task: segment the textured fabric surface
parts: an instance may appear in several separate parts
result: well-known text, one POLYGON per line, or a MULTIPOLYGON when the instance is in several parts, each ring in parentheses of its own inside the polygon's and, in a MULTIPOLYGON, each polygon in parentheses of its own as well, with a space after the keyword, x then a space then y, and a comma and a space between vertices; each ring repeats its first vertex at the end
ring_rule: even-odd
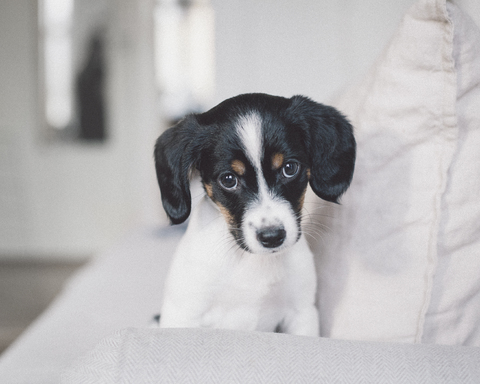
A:
POLYGON ((223 383, 421 383, 477 383, 480 376, 480 349, 471 347, 436 346, 344 341, 286 335, 281 334, 193 329, 126 329, 104 340, 72 369, 63 375, 63 384, 90 383, 223 383))
MULTIPOLYGON (((480 274, 477 242, 480 237, 478 208, 479 168, 478 117, 480 101, 477 91, 473 92, 471 79, 478 79, 478 68, 471 62, 479 46, 471 40, 473 26, 449 15, 446 0, 420 0, 409 10, 392 41, 367 76, 358 84, 350 88, 338 99, 336 106, 349 117, 354 126, 358 145, 358 157, 352 186, 342 200, 342 206, 324 206, 320 230, 325 233, 313 246, 317 259, 319 282, 319 302, 322 336, 349 339, 420 342, 426 329, 425 320, 433 294, 434 302, 428 317, 436 320, 435 331, 428 331, 428 342, 460 343, 473 342, 467 332, 479 332, 471 327, 479 322, 478 278, 480 274), (458 128, 463 119, 476 123, 476 132, 466 133, 471 128, 458 128), (468 313, 468 319, 459 319, 468 313)), ((450 11, 459 16, 459 8, 449 5, 450 11)))
POLYGON ((426 318, 423 342, 431 343, 480 345, 480 157, 480 30, 472 20, 453 6, 448 7, 454 26, 454 49, 455 67, 457 75, 457 99, 456 106, 458 130, 454 157, 450 165, 446 190, 442 200, 442 216, 438 244, 438 264, 435 275, 431 302, 426 318))

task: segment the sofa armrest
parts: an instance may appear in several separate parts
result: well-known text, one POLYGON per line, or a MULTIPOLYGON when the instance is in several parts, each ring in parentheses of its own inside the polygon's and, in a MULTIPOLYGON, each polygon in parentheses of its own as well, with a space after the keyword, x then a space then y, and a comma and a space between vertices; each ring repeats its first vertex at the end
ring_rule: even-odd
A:
POLYGON ((177 383, 320 383, 349 383, 449 383, 453 382, 472 383, 477 382, 480 375, 480 348, 472 347, 348 341, 268 333, 199 329, 139 329, 129 328, 118 332, 105 339, 76 364, 74 368, 64 374, 64 383, 156 383, 160 382, 177 383))

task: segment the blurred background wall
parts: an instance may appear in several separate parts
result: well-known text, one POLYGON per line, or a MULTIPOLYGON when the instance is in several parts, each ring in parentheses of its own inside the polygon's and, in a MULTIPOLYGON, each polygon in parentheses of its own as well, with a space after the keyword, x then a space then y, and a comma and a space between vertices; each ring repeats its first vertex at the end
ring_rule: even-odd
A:
MULTIPOLYGON (((104 0, 102 11, 95 0, 76 0, 72 12, 77 23, 72 36, 86 35, 94 20, 102 32, 104 47, 104 87, 106 135, 102 140, 84 140, 45 126, 45 80, 44 55, 41 51, 43 33, 38 20, 44 3, 33 0, 0 0, 0 258, 76 258, 95 253, 137 227, 147 225, 166 225, 156 185, 152 154, 155 138, 174 120, 185 112, 207 109, 224 99, 245 92, 263 92, 286 96, 304 94, 325 103, 367 71, 392 36, 404 13, 415 0, 297 0, 200 0, 104 0)), ((464 0, 456 2, 480 23, 480 1, 464 0)), ((88 49, 73 38, 77 54, 85 56, 88 49)))

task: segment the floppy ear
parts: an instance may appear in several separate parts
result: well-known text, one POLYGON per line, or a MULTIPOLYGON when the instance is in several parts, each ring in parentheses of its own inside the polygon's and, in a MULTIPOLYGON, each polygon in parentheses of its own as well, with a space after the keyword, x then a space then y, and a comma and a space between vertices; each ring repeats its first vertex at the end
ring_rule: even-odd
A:
POLYGON ((287 110, 288 118, 296 125, 302 127, 310 165, 310 185, 313 191, 321 198, 328 201, 338 203, 338 199, 348 188, 353 176, 356 152, 356 145, 353 133, 353 128, 344 116, 334 108, 317 103, 304 96, 292 96, 291 104, 287 110))
POLYGON ((200 155, 200 151, 195 148, 195 139, 199 134, 199 125, 194 115, 190 115, 171 128, 165 131, 157 140, 154 153, 156 171, 158 183, 160 188, 163 206, 172 224, 179 224, 185 221, 190 214, 191 208, 191 199, 189 178, 191 169, 199 161, 200 155))

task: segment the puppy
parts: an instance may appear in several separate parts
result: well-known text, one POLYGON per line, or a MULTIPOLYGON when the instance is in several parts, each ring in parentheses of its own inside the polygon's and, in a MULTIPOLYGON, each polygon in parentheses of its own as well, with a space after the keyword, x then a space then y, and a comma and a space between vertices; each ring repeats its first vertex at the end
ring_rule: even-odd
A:
POLYGON ((299 335, 319 336, 318 312, 315 306, 316 278, 313 256, 302 233, 302 208, 308 183, 319 198, 335 203, 349 186, 353 175, 356 147, 351 125, 338 111, 302 96, 295 96, 290 99, 262 94, 244 94, 224 101, 205 113, 189 115, 158 138, 155 148, 156 171, 164 208, 173 225, 182 223, 191 215, 187 230, 175 253, 166 283, 163 307, 161 311, 160 327, 201 327, 282 332, 299 335), (199 171, 206 194, 191 213, 190 174, 195 169, 199 171))

